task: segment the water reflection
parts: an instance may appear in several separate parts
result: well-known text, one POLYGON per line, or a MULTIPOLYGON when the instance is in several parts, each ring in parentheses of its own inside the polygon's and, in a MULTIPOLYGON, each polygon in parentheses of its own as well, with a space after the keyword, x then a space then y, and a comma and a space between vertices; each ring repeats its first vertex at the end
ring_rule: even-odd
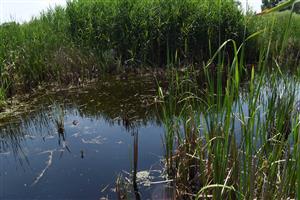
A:
MULTIPOLYGON (((70 151, 66 141, 65 124, 65 113, 68 112, 68 115, 77 115, 82 118, 89 118, 95 120, 104 119, 109 126, 122 125, 128 133, 139 127, 146 126, 153 123, 159 126, 161 123, 153 105, 146 106, 155 94, 155 84, 152 78, 147 78, 142 81, 138 78, 132 78, 127 81, 120 81, 117 76, 115 79, 107 80, 106 79, 95 88, 93 86, 69 92, 64 91, 47 94, 40 97, 36 97, 36 110, 18 116, 17 122, 13 123, 8 122, 0 124, 0 153, 8 151, 13 151, 15 156, 22 154, 22 141, 29 139, 34 139, 34 137, 41 136, 45 139, 57 132, 58 136, 58 145, 70 151)), ((75 126, 81 122, 74 120, 71 125, 75 126)))
POLYGON ((0 188, 0 199, 5 198, 41 198, 45 199, 72 198, 87 199, 104 196, 109 196, 111 200, 116 198, 113 188, 117 173, 123 170, 131 170, 130 157, 132 153, 128 151, 133 138, 134 147, 133 180, 136 199, 141 199, 141 192, 144 197, 150 196, 149 192, 139 188, 137 181, 138 166, 145 170, 158 159, 155 155, 162 155, 162 147, 151 149, 156 145, 160 146, 162 130, 154 105, 147 105, 148 99, 156 95, 152 85, 143 84, 130 82, 130 84, 113 81, 108 84, 101 84, 96 87, 90 87, 75 91, 65 91, 47 94, 37 97, 34 111, 20 115, 14 124, 9 122, 0 125, 0 157, 8 161, 4 163, 1 171, 6 174, 6 184, 6 188, 0 188), (100 194, 99 187, 110 185, 104 192, 100 194), (14 171, 20 166, 25 169, 21 171, 14 171), (107 93, 115 92, 115 96, 107 93), (72 193, 69 191, 77 191, 72 193))
POLYGON ((136 200, 140 200, 141 199, 137 183, 137 179, 138 165, 138 131, 135 131, 132 133, 134 138, 134 142, 133 144, 134 148, 132 149, 134 149, 133 156, 134 154, 133 158, 134 156, 133 163, 133 174, 132 178, 133 176, 132 183, 133 181, 133 186, 135 197, 136 200))
MULTIPOLYGON (((124 82, 117 80, 106 81, 90 87, 73 91, 64 91, 42 95, 36 100, 35 110, 20 116, 18 122, 2 125, 0 131, 0 158, 5 157, 10 161, 5 163, 2 171, 8 174, 6 178, 6 187, 0 191, 0 198, 55 199, 61 198, 70 199, 78 198, 83 199, 95 199, 95 197, 110 197, 109 199, 123 199, 130 194, 135 199, 173 199, 176 195, 171 180, 166 180, 164 169, 160 161, 164 152, 161 139, 164 132, 161 126, 159 114, 155 106, 151 104, 151 99, 156 93, 154 81, 129 79, 124 82), (114 184, 118 174, 123 171, 130 171, 124 175, 118 187, 114 188, 114 184), (20 172, 15 170, 16 165, 29 170, 20 172), (32 185, 28 189, 25 185, 32 185)), ((281 102, 277 103, 276 108, 280 108, 281 102)), ((248 109, 245 103, 245 116, 248 109)), ((216 117, 216 124, 221 119, 216 117)))

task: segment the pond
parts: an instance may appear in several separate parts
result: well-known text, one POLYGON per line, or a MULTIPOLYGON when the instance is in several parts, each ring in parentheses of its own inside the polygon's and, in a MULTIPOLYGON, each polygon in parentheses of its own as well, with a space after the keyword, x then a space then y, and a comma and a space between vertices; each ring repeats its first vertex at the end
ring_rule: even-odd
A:
MULTIPOLYGON (((157 78, 149 75, 137 76, 133 75, 104 77, 100 81, 81 87, 40 90, 28 98, 29 102, 24 112, 17 112, 11 117, 2 119, 0 128, 0 199, 133 199, 174 199, 175 191, 170 187, 172 180, 167 179, 164 159, 165 149, 163 140, 164 136, 164 127, 160 115, 160 107, 155 103, 157 98, 157 78)), ((265 86, 261 87, 259 105, 253 130, 259 131, 270 128, 262 125, 273 112, 270 106, 274 104, 277 110, 289 108, 285 98, 299 100, 299 83, 291 81, 287 84, 279 80, 277 85, 268 85, 268 81, 263 81, 265 86), (256 130, 257 125, 261 128, 256 130)), ((242 87, 233 104, 232 121, 237 144, 242 149, 242 125, 241 114, 249 115, 249 91, 242 87)), ((198 114, 199 122, 204 122, 203 113, 206 113, 206 120, 215 119, 222 122, 222 113, 215 115, 204 107, 198 114)), ((299 101, 297 103, 291 102, 291 109, 299 112, 299 101)), ((199 123, 200 133, 209 128, 199 123)), ((260 148, 262 143, 258 138, 256 145, 255 150, 260 148)), ((287 113, 291 120, 295 117, 291 113, 287 113)), ((159 84, 165 86, 166 82, 162 79, 159 84)))
POLYGON ((82 88, 49 92, 41 92, 32 99, 30 111, 22 113, 8 123, 2 123, 0 134, 0 199, 115 199, 119 196, 116 186, 116 181, 121 178, 131 184, 134 176, 137 183, 136 191, 140 199, 156 199, 165 194, 168 189, 165 185, 160 183, 163 179, 163 166, 161 161, 163 154, 163 145, 162 138, 164 131, 157 115, 156 106, 151 104, 156 93, 157 86, 154 78, 149 76, 136 78, 114 76, 82 88), (135 169, 136 176, 131 175, 135 169), (60 122, 62 127, 57 127, 60 122))

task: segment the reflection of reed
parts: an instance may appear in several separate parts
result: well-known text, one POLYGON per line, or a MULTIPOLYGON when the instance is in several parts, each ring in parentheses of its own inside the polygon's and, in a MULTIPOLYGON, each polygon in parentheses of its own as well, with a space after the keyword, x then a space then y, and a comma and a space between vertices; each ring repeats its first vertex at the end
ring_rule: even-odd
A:
POLYGON ((53 117, 57 130, 58 134, 59 134, 63 135, 64 133, 64 109, 60 105, 55 103, 54 105, 53 112, 53 117))
POLYGON ((139 191, 137 182, 138 182, 137 178, 138 168, 138 131, 135 129, 131 127, 132 126, 127 126, 127 128, 125 127, 128 131, 129 129, 129 127, 132 128, 131 133, 133 137, 133 167, 132 174, 128 173, 128 175, 130 175, 132 179, 132 181, 130 181, 130 178, 125 178, 121 175, 122 174, 118 175, 116 182, 116 192, 119 200, 128 199, 128 194, 132 192, 132 188, 133 189, 134 197, 136 200, 140 200, 141 199, 139 191))
MULTIPOLYGON (((58 135, 58 143, 60 147, 62 144, 63 149, 66 149, 69 153, 70 151, 70 150, 66 143, 65 131, 64 126, 64 114, 65 116, 64 110, 61 105, 55 104, 54 103, 53 116, 53 117, 55 124, 58 135)), ((63 150, 62 153, 64 152, 63 150)))
POLYGON ((29 140, 34 140, 38 135, 42 137, 44 142, 46 137, 53 134, 53 125, 52 120, 49 119, 49 109, 45 107, 41 107, 38 111, 34 111, 27 113, 26 117, 23 117, 12 122, 8 122, 0 125, 0 153, 6 153, 4 155, 12 155, 22 168, 25 170, 25 166, 30 166, 29 158, 28 157, 28 153, 23 148, 23 143, 29 140))
POLYGON ((138 185, 138 180, 137 176, 138 170, 138 131, 136 130, 132 130, 131 133, 133 137, 133 166, 132 175, 129 173, 127 174, 131 176, 132 180, 131 182, 129 178, 125 178, 121 175, 118 176, 116 182, 116 191, 119 200, 128 199, 128 194, 132 192, 132 188, 133 190, 134 197, 136 200, 140 200, 141 199, 139 190, 138 185))
MULTIPOLYGON (((160 125, 159 115, 156 111, 155 106, 150 106, 150 104, 156 94, 156 82, 152 76, 142 77, 131 76, 127 81, 121 81, 116 77, 104 77, 104 81, 100 83, 100 87, 96 88, 94 86, 81 89, 49 93, 38 96, 34 100, 33 109, 19 113, 12 119, 5 119, 7 123, 2 120, 0 130, 0 152, 13 152, 16 157, 20 157, 22 153, 22 146, 21 142, 39 135, 45 140, 48 135, 53 135, 53 128, 57 130, 59 139, 59 145, 66 145, 66 134, 64 128, 64 110, 68 110, 68 113, 81 116, 83 118, 88 117, 98 120, 102 120, 111 125, 123 125, 129 133, 132 129, 152 123, 160 125), (59 105, 63 102, 66 103, 64 109, 59 105)), ((68 146, 64 147, 68 150, 68 146)))
POLYGON ((15 158, 16 161, 18 161, 21 167, 25 167, 23 165, 24 163, 30 166, 29 160, 26 153, 24 151, 21 143, 26 140, 25 139, 27 135, 23 132, 21 132, 19 126, 18 128, 16 124, 11 124, 4 127, 0 127, 1 131, 0 132, 0 156, 3 155, 10 155, 11 152, 15 158))
POLYGON ((137 200, 141 200, 140 195, 137 184, 137 176, 138 160, 138 131, 134 132, 133 131, 134 143, 134 151, 133 168, 133 186, 135 197, 137 200))

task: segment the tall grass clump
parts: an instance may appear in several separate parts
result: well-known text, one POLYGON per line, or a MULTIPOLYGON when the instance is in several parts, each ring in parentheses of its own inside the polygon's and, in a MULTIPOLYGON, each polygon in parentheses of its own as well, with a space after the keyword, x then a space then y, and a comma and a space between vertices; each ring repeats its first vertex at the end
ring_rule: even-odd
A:
MULTIPOLYGON (((249 20, 245 20, 243 12, 234 0, 170 0, 166 1, 154 0, 113 0, 109 1, 99 0, 76 0, 68 2, 66 8, 58 7, 45 11, 38 17, 24 24, 20 24, 13 22, 0 25, 0 36, 2 40, 0 47, 0 83, 6 97, 10 97, 20 88, 29 90, 45 82, 72 83, 80 83, 86 79, 98 77, 102 72, 110 72, 131 67, 164 67, 169 65, 180 66, 191 64, 197 66, 209 60, 222 43, 229 39, 233 39, 238 45, 242 44, 246 35, 265 29, 265 33, 252 43, 245 46, 243 50, 245 59, 240 59, 244 62, 256 63, 261 55, 261 48, 269 52, 271 62, 280 64, 287 63, 293 65, 299 63, 299 36, 298 15, 294 14, 290 20, 286 20, 289 11, 263 16, 252 16, 247 14, 249 20), (267 50, 266 48, 270 38, 275 40, 267 50), (290 27, 287 32, 286 26, 290 27)), ((234 58, 233 47, 228 44, 222 53, 225 62, 231 62, 234 58)))
POLYGON ((74 46, 71 39, 68 31, 69 21, 64 8, 57 7, 53 9, 49 9, 36 18, 34 18, 29 22, 22 24, 13 22, 0 25, 0 36, 2 40, 0 47, 0 79, 1 87, 4 92, 6 97, 12 96, 16 91, 21 89, 30 90, 46 82, 72 83, 76 83, 80 80, 91 76, 91 70, 96 68, 95 64, 96 62, 89 54, 85 54, 80 50, 74 46))
POLYGON ((107 51, 112 50, 116 57, 120 58, 124 64, 144 64, 154 66, 161 66, 166 64, 175 62, 175 60, 188 61, 196 61, 201 62, 207 59, 211 52, 216 50, 221 43, 229 38, 233 38, 240 42, 243 34, 243 28, 242 13, 232 0, 215 1, 205 0, 172 0, 168 1, 148 0, 136 1, 138 0, 86 1, 79 0, 68 3, 67 11, 70 21, 70 30, 74 39, 77 44, 93 48, 101 57, 107 51))
MULTIPOLYGON (((204 198, 223 199, 253 199, 257 198, 270 199, 295 198, 297 194, 297 154, 295 150, 297 146, 299 125, 298 116, 299 114, 295 108, 295 104, 297 97, 296 86, 296 77, 289 77, 275 73, 269 76, 263 75, 267 72, 257 72, 252 68, 249 82, 242 87, 237 79, 240 74, 227 76, 225 83, 217 75, 207 74, 205 79, 201 79, 207 83, 207 87, 200 87, 196 90, 194 84, 190 82, 188 90, 184 85, 192 79, 174 80, 174 91, 166 95, 161 89, 160 96, 162 101, 165 132, 166 165, 169 176, 175 179, 174 185, 177 190, 178 198, 200 199, 204 198), (241 90, 246 91, 246 94, 242 95, 241 90)), ((204 74, 206 69, 202 69, 204 74)))
POLYGON ((190 78, 197 73, 193 72, 182 78, 173 78, 167 93, 160 88, 159 92, 163 113, 162 117, 165 127, 165 146, 166 166, 169 175, 174 181, 173 185, 177 191, 177 198, 186 199, 280 199, 299 198, 299 191, 300 179, 298 153, 299 143, 299 107, 297 101, 299 94, 297 89, 299 85, 297 76, 284 73, 278 61, 273 69, 268 67, 270 57, 274 59, 273 44, 273 35, 267 35, 264 47, 260 49, 258 65, 251 65, 249 70, 244 69, 243 59, 247 59, 244 50, 245 45, 256 37, 266 34, 266 26, 264 29, 247 37, 241 45, 237 45, 234 41, 230 40, 223 43, 210 61, 206 62, 200 71, 202 75, 200 79, 202 84, 190 78), (233 61, 228 62, 224 57, 223 51, 229 45, 233 48, 233 61), (242 82, 242 77, 246 75, 246 82, 242 82), (188 82, 189 87, 185 87, 188 82))
POLYGON ((33 19, 29 22, 21 25, 13 22, 11 23, 2 24, 0 28, 0 36, 3 42, 0 45, 1 53, 0 57, 1 75, 1 86, 11 94, 14 87, 14 84, 22 83, 26 89, 38 84, 44 80, 55 77, 53 74, 53 67, 50 59, 55 53, 60 48, 67 44, 67 39, 65 33, 62 31, 66 28, 66 24, 62 24, 64 21, 64 11, 61 7, 54 10, 50 10, 46 13, 42 14, 39 19, 33 19))
MULTIPOLYGON (((24 24, 20 24, 13 22, 0 25, 0 36, 2 40, 0 47, 0 83, 6 97, 10 97, 20 89, 30 90, 45 82, 72 83, 82 82, 84 79, 97 77, 103 71, 113 72, 122 66, 126 67, 131 66, 135 67, 148 66, 156 67, 171 64, 180 65, 190 63, 200 63, 208 58, 218 47, 224 41, 229 38, 233 38, 237 41, 241 41, 243 37, 243 26, 242 13, 233 0, 212 1, 208 0, 172 0, 168 1, 150 0, 113 0, 109 1, 97 0, 90 1, 77 0, 68 2, 66 8, 58 7, 45 11, 39 16, 24 24)), ((228 58, 232 55, 228 49, 228 58)))
MULTIPOLYGON (((256 52, 263 48, 267 46, 268 38, 271 37, 272 41, 270 48, 270 64, 279 63, 282 65, 286 65, 290 68, 299 66, 300 54, 300 15, 293 12, 293 10, 287 10, 285 11, 277 12, 273 12, 269 14, 260 16, 256 16, 252 17, 248 20, 248 24, 249 32, 255 32, 259 30, 265 29, 265 34, 261 34, 258 38, 252 45, 257 48, 256 52)), ((300 5, 300 2, 296 3, 300 5)))

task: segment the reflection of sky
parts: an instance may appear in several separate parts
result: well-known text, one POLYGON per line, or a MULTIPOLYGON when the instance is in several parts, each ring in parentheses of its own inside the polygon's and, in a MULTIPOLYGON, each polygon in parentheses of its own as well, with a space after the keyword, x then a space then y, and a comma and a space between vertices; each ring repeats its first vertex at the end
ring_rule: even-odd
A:
MULTIPOLYGON (((56 5, 66 5, 66 0, 0 0, 0 23, 1 23, 14 20, 20 22, 28 21, 30 20, 32 16, 38 16, 41 11, 48 8, 49 7, 53 7, 56 5)), ((260 11, 261 0, 248 0, 248 4, 256 11, 260 11)), ((243 7, 246 7, 246 2, 247 0, 241 0, 243 7)))
MULTIPOLYGON (((72 107, 65 111, 64 126, 64 132, 65 142, 60 134, 59 137, 54 124, 50 121, 43 122, 48 119, 50 113, 46 112, 42 109, 37 111, 36 115, 25 118, 24 123, 17 127, 23 127, 20 133, 16 132, 16 140, 10 140, 14 137, 5 137, 1 138, 12 147, 4 153, 0 154, 0 199, 95 199, 95 197, 108 196, 115 200, 113 190, 116 180, 116 176, 124 171, 131 172, 133 153, 133 129, 129 133, 122 124, 121 126, 116 122, 113 124, 101 117, 101 113, 89 117, 81 116, 80 111, 72 107), (108 187, 108 189, 102 192, 99 190, 108 187), (79 122, 74 126, 74 120, 79 122), (23 137, 21 133, 27 133, 23 137), (13 154, 14 149, 17 154, 13 154)), ((138 141, 138 171, 148 170, 153 167, 155 163, 160 163, 160 159, 163 154, 162 135, 164 132, 163 128, 150 123, 146 125, 138 127, 139 136, 138 141)), ((146 200, 150 196, 154 187, 150 188, 144 188, 139 185, 141 193, 146 200)), ((155 177, 155 181, 160 181, 159 177, 155 177)))

